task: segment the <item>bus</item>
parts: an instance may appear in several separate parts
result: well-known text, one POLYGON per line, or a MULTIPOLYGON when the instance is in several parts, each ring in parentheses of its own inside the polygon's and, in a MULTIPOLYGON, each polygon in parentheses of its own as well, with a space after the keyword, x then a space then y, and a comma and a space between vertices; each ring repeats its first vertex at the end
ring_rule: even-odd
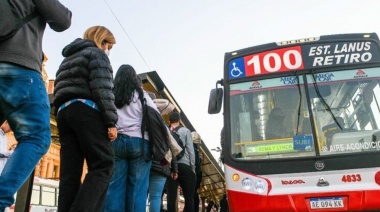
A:
MULTIPOLYGON (((36 177, 34 177, 33 186, 30 204, 29 211, 32 212, 57 212, 58 203, 59 185, 59 181, 57 180, 47 179, 36 177)), ((10 209, 13 212, 16 205, 12 205, 10 209)))
POLYGON ((266 44, 225 53, 224 70, 224 78, 216 82, 216 88, 211 90, 208 108, 210 114, 219 113, 223 105, 224 127, 223 134, 225 142, 223 146, 226 187, 230 211, 316 211, 380 211, 380 161, 380 43, 376 33, 354 33, 321 36, 266 44))

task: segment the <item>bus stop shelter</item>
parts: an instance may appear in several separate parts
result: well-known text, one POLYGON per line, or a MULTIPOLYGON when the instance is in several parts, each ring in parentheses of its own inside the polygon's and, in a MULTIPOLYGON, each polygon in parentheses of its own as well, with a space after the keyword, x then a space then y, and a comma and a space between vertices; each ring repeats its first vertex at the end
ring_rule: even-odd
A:
MULTIPOLYGON (((201 185, 198 191, 202 202, 202 211, 205 211, 205 207, 206 201, 212 200, 217 203, 219 202, 225 192, 225 182, 223 170, 221 168, 210 152, 206 145, 207 141, 202 140, 200 147, 200 155, 202 159, 202 180, 201 185)), ((143 89, 155 94, 157 98, 167 99, 175 106, 175 110, 181 114, 181 124, 187 128, 192 132, 196 130, 191 123, 182 109, 163 82, 156 71, 150 72, 139 74, 139 75, 143 82, 143 89)), ((33 175, 30 180, 25 183, 18 193, 15 212, 28 211, 31 193, 33 186, 33 175)), ((51 112, 51 118, 50 118, 52 142, 59 145, 59 133, 57 127, 56 118, 54 113, 54 109, 52 104, 53 100, 53 94, 49 94, 49 99, 52 107, 51 112)), ((163 117, 166 123, 169 123, 168 119, 168 115, 164 115, 163 117)))

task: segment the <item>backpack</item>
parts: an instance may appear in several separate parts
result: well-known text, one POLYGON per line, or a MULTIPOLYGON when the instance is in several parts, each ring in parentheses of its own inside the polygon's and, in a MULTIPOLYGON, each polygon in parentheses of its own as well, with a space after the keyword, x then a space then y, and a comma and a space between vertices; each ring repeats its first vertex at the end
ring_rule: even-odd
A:
POLYGON ((147 105, 145 99, 141 100, 143 109, 143 116, 141 129, 143 137, 145 129, 147 130, 149 136, 149 140, 151 145, 151 151, 153 160, 159 161, 162 166, 166 165, 170 162, 165 158, 165 154, 169 151, 169 136, 167 132, 167 128, 163 119, 161 115, 153 108, 147 105))
POLYGON ((177 141, 178 145, 182 148, 182 151, 176 156, 177 160, 179 160, 184 156, 185 152, 185 145, 184 143, 180 138, 179 134, 177 132, 179 128, 180 130, 181 126, 178 126, 175 128, 171 131, 170 130, 172 137, 173 135, 173 138, 177 141))
POLYGON ((2 41, 6 40, 10 38, 26 23, 30 21, 38 15, 37 11, 35 11, 28 15, 20 19, 19 18, 15 16, 15 11, 14 13, 15 8, 13 8, 9 1, 11 0, 1 0, 0 3, 0 41, 2 41))

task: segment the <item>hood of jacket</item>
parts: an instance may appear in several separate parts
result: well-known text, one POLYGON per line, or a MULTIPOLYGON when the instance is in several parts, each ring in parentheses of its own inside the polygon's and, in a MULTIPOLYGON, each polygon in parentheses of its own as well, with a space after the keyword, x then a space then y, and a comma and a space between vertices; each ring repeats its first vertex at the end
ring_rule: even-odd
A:
POLYGON ((65 57, 67 57, 79 51, 80 51, 85 48, 91 47, 95 47, 97 48, 96 44, 94 42, 90 40, 86 40, 79 38, 77 38, 71 43, 65 47, 64 48, 62 51, 62 55, 65 57))

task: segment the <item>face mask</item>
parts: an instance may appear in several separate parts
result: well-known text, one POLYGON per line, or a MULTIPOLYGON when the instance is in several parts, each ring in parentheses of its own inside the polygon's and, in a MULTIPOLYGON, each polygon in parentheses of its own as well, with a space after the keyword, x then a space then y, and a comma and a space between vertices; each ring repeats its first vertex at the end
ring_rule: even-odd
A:
POLYGON ((107 56, 111 55, 110 54, 110 51, 111 50, 107 49, 104 51, 107 56))

